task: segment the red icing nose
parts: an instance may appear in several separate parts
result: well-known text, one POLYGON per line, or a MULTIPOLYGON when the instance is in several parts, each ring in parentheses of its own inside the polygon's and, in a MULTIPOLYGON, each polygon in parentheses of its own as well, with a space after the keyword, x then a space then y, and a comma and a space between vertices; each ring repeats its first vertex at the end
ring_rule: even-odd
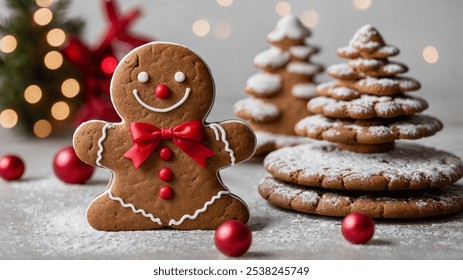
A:
POLYGON ((156 86, 155 90, 155 94, 158 98, 165 99, 169 97, 171 93, 170 90, 166 84, 160 84, 156 86))

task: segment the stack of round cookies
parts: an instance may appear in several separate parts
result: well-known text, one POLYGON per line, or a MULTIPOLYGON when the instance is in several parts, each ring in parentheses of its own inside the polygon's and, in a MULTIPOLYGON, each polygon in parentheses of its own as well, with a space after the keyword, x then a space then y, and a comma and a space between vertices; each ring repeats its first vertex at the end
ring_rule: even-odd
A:
POLYGON ((315 96, 316 86, 314 82, 314 76, 322 71, 322 67, 310 61, 311 56, 318 52, 318 48, 309 44, 308 39, 312 33, 305 27, 298 18, 293 15, 288 15, 281 18, 273 31, 267 36, 267 40, 271 44, 270 48, 258 54, 254 59, 254 66, 263 71, 248 78, 245 91, 252 97, 240 100, 234 105, 235 115, 246 120, 256 132, 257 142, 257 147, 255 155, 262 155, 279 148, 309 142, 307 138, 295 135, 294 125, 301 119, 310 114, 306 109, 306 102, 315 96))
POLYGON ((391 218, 414 218, 444 215, 460 211, 463 207, 463 191, 461 187, 451 185, 463 177, 463 162, 455 155, 416 144, 393 142, 398 139, 417 139, 433 135, 442 128, 442 123, 434 117, 418 114, 429 106, 425 100, 404 93, 420 89, 420 84, 413 79, 397 75, 409 70, 404 64, 389 61, 390 57, 397 55, 399 51, 396 47, 386 44, 377 30, 368 24, 358 30, 347 47, 338 49, 338 55, 349 60, 346 64, 333 65, 327 69, 327 74, 338 80, 318 85, 317 97, 310 100, 307 105, 308 110, 315 115, 307 117, 297 123, 295 129, 297 134, 311 138, 335 143, 335 145, 323 142, 284 148, 269 154, 264 161, 265 168, 273 177, 264 178, 259 185, 259 193, 273 205, 303 212, 332 216, 344 216, 352 212, 364 212, 372 217, 391 218))

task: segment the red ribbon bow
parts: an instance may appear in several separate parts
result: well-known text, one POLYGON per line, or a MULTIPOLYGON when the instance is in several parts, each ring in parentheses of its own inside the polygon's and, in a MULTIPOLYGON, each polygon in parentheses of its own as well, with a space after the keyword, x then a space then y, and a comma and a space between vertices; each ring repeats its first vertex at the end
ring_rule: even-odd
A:
POLYGON ((215 154, 214 152, 202 144, 203 133, 204 131, 202 123, 199 121, 189 121, 179 125, 174 128, 159 128, 153 125, 147 123, 139 122, 130 123, 130 132, 132 139, 135 144, 124 154, 124 157, 131 159, 135 167, 138 168, 155 149, 162 140, 170 140, 184 152, 203 167, 206 167, 206 160, 215 154))

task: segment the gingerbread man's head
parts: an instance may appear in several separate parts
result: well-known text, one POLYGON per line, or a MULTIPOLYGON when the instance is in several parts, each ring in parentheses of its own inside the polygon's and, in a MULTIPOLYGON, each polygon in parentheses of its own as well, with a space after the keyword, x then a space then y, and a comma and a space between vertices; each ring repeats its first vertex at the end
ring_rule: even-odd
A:
POLYGON ((154 42, 135 49, 122 59, 115 71, 111 85, 111 97, 116 110, 125 122, 144 122, 160 126, 173 126, 188 120, 203 120, 209 112, 214 100, 214 82, 208 66, 200 57, 186 47, 172 43, 154 42))

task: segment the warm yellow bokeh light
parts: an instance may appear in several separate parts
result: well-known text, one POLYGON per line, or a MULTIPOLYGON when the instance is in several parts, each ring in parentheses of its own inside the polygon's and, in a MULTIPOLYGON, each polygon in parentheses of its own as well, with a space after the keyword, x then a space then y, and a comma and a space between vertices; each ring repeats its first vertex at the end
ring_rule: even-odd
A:
POLYGON ((230 6, 233 2, 233 0, 217 0, 217 3, 221 6, 226 7, 230 6))
POLYGON ((51 22, 52 18, 53 20, 53 15, 50 9, 46 8, 40 8, 35 12, 33 16, 34 20, 38 25, 42 25, 42 26, 46 25, 51 22))
POLYGON ((54 0, 36 0, 36 4, 41 7, 47 7, 51 5, 53 1, 54 0))
POLYGON ((311 28, 315 26, 316 26, 319 21, 319 16, 317 12, 312 10, 306 10, 301 16, 301 20, 303 24, 307 27, 311 28))
POLYGON ((51 30, 50 30, 47 35, 47 41, 51 46, 58 47, 62 45, 65 41, 66 37, 65 33, 62 29, 56 28, 51 30))
POLYGON ((17 124, 18 120, 18 116, 16 112, 14 110, 10 109, 6 109, 0 113, 0 125, 6 128, 11 128, 15 126, 17 124))
POLYGON ((202 19, 195 21, 192 26, 193 33, 198 36, 202 37, 207 35, 208 34, 210 30, 210 26, 208 22, 206 20, 202 19))
POLYGON ((49 121, 43 119, 38 121, 34 124, 33 130, 35 135, 40 138, 44 138, 50 135, 52 131, 52 127, 49 121))
POLYGON ((34 104, 40 101, 42 97, 42 91, 40 87, 36 85, 31 85, 27 87, 24 92, 24 97, 27 103, 34 104))
POLYGON ((232 28, 231 30, 231 26, 228 23, 224 22, 218 22, 214 27, 214 33, 217 38, 224 39, 228 38, 231 34, 232 28))
POLYGON ((437 62, 439 57, 439 53, 437 49, 435 47, 431 46, 427 46, 426 49, 425 47, 422 54, 424 59, 427 63, 433 64, 437 62))
POLYGON ((276 11, 278 15, 283 16, 289 15, 291 12, 291 7, 289 3, 287 2, 281 1, 283 2, 278 2, 275 7, 275 11, 276 11))
POLYGON ((61 90, 62 94, 66 97, 71 98, 75 97, 80 91, 80 86, 77 80, 72 78, 69 78, 64 81, 61 86, 61 90))
POLYGON ((63 101, 59 101, 52 105, 51 111, 52 117, 56 119, 57 120, 64 120, 69 117, 70 111, 69 105, 65 102, 63 101))
POLYGON ((46 67, 52 70, 58 69, 62 64, 63 62, 63 58, 61 54, 57 51, 52 51, 48 53, 47 53, 45 57, 44 58, 44 62, 46 67))
POLYGON ((15 37, 11 35, 7 35, 0 39, 0 50, 5 53, 10 53, 14 51, 16 49, 17 45, 17 41, 15 37))
POLYGON ((372 2, 371 0, 353 0, 353 4, 355 8, 362 10, 365 10, 369 8, 372 2))

